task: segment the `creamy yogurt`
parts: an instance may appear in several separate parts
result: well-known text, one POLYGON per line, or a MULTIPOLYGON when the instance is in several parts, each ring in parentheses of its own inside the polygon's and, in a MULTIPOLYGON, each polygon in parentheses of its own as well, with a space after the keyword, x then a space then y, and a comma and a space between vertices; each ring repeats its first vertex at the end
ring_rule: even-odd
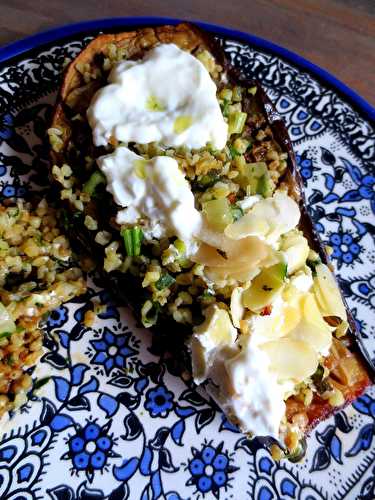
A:
POLYGON ((199 232, 202 221, 201 215, 194 205, 194 197, 189 184, 180 170, 177 161, 167 156, 157 156, 150 160, 146 160, 125 147, 118 147, 113 153, 98 158, 97 162, 99 167, 106 177, 107 183, 107 190, 112 194, 116 204, 123 208, 117 212, 116 222, 120 225, 125 224, 135 224, 139 221, 146 219, 148 231, 148 236, 159 239, 165 236, 177 236, 185 242, 188 253, 194 251, 194 238, 199 232))
POLYGON ((145 144, 155 141, 171 147, 184 146, 190 149, 204 147, 208 142, 216 149, 224 149, 227 138, 227 125, 223 117, 216 95, 217 88, 203 64, 196 57, 172 44, 161 44, 147 52, 143 59, 135 61, 124 61, 117 64, 112 70, 108 78, 109 84, 98 91, 94 97, 87 112, 88 120, 93 132, 93 138, 95 146, 105 146, 113 138, 123 142, 134 142, 145 144))

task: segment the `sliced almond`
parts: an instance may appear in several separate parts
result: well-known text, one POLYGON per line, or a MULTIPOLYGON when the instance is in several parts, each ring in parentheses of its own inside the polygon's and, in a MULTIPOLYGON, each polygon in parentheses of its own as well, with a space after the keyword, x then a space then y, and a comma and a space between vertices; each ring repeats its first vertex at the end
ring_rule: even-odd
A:
POLYGON ((314 373, 318 365, 318 355, 314 349, 305 342, 287 338, 283 338, 278 340, 265 343, 260 348, 268 355, 270 362, 270 369, 275 372, 280 380, 286 380, 291 379, 297 383, 301 382, 314 373))
POLYGON ((337 316, 346 321, 347 317, 345 307, 336 281, 332 273, 325 264, 319 264, 316 268, 316 276, 314 279, 314 290, 316 294, 320 308, 322 312, 323 316, 337 316))

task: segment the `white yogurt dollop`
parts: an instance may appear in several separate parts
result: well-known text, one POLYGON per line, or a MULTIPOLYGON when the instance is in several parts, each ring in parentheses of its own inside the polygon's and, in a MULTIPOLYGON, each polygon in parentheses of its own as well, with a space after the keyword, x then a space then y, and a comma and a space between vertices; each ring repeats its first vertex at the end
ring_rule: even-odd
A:
POLYGON ((190 149, 204 147, 208 142, 216 149, 224 149, 227 138, 227 125, 223 117, 216 95, 217 88, 203 64, 196 57, 172 44, 161 44, 147 52, 143 59, 135 61, 124 61, 117 64, 112 70, 108 78, 109 84, 96 93, 87 112, 88 120, 93 132, 93 138, 95 146, 104 146, 113 138, 123 142, 134 142, 145 144, 155 141, 171 147, 184 146, 190 149))
POLYGON ((194 243, 194 236, 198 234, 201 226, 201 215, 194 205, 194 197, 189 184, 180 170, 177 161, 167 156, 157 156, 150 160, 144 159, 125 147, 118 147, 113 153, 98 158, 97 162, 99 167, 106 177, 107 183, 107 190, 112 194, 116 204, 123 208, 118 211, 116 219, 117 224, 135 224, 141 219, 147 219, 151 229, 150 236, 156 238, 175 235, 184 241, 187 246, 187 251, 193 251, 194 243))

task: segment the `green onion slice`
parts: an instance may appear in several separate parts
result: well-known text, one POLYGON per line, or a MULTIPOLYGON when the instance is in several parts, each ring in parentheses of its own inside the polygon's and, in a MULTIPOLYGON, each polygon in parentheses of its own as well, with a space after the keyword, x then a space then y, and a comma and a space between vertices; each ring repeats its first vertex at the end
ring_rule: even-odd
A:
POLYGON ((139 227, 135 227, 133 228, 129 228, 121 230, 121 236, 123 237, 125 249, 128 256, 136 256, 140 255, 141 245, 144 237, 142 229, 139 227))
POLYGON ((83 192, 84 192, 90 195, 93 195, 98 185, 103 184, 107 181, 103 173, 98 170, 92 174, 88 180, 83 186, 83 192))
POLYGON ((175 282, 175 278, 168 273, 166 273, 162 275, 155 284, 155 285, 158 290, 162 290, 169 287, 170 286, 175 282))

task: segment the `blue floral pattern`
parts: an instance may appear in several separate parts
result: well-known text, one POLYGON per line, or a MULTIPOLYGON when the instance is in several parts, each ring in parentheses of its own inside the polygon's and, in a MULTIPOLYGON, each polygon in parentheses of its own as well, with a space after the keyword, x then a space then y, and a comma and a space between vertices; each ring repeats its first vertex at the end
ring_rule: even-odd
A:
POLYGON ((147 392, 146 397, 145 407, 149 412, 151 416, 156 417, 166 417, 173 407, 173 398, 174 396, 172 392, 168 390, 163 386, 159 386, 153 389, 152 389, 147 392))
POLYGON ((95 365, 102 365, 107 375, 109 375, 112 369, 117 368, 126 369, 126 362, 127 358, 133 356, 135 352, 128 344, 128 334, 116 335, 107 328, 105 327, 101 337, 97 340, 91 340, 90 343, 93 347, 95 351, 95 354, 91 361, 95 365))
POLYGON ((200 451, 192 447, 193 458, 189 462, 188 467, 191 477, 187 483, 189 485, 195 485, 198 492, 204 494, 211 492, 217 497, 219 497, 221 488, 226 490, 230 480, 231 473, 235 472, 237 468, 230 464, 230 458, 227 453, 223 452, 223 447, 224 443, 222 441, 216 449, 210 444, 204 445, 200 451))
MULTIPOLYGON (((309 438, 307 455, 303 464, 275 463, 258 439, 249 440, 230 424, 204 392, 196 390, 189 380, 184 380, 173 359, 163 356, 157 338, 138 328, 129 310, 118 306, 109 292, 96 286, 94 276, 86 295, 56 309, 45 323, 45 354, 33 377, 47 382, 13 418, 12 428, 6 424, 0 447, 0 498, 71 500, 105 499, 176 500, 189 498, 309 499, 375 499, 375 389, 370 389, 348 408, 317 427, 309 438), (86 311, 105 304, 91 329, 83 321, 86 311)), ((374 184, 375 136, 372 127, 331 90, 323 87, 309 75, 283 61, 238 42, 228 40, 222 42, 231 61, 244 71, 259 78, 287 123, 296 151, 297 162, 305 185, 308 205, 320 235, 333 249, 332 259, 370 358, 375 360, 375 250, 373 241, 375 205, 374 184)), ((45 130, 49 120, 54 93, 66 58, 73 58, 88 40, 79 38, 36 50, 34 56, 2 67, 0 71, 0 200, 46 189, 46 179, 42 168, 48 160, 45 130)))
POLYGON ((114 453, 112 449, 116 441, 111 434, 107 434, 113 421, 109 420, 102 428, 95 422, 89 421, 85 426, 80 428, 69 438, 68 443, 69 451, 64 454, 61 458, 64 460, 70 459, 74 470, 78 473, 84 471, 89 479, 93 476, 94 472, 101 471, 105 468, 110 457, 117 457, 118 455, 114 453))

